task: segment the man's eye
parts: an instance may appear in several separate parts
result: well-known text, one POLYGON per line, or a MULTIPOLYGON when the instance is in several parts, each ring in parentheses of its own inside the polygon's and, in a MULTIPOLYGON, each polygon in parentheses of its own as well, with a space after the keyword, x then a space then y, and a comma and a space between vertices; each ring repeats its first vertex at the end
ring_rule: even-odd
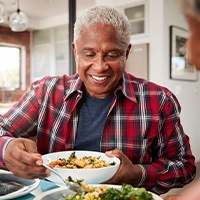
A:
POLYGON ((119 57, 119 55, 115 53, 116 54, 111 53, 113 54, 107 54, 107 57, 110 59, 115 59, 119 57))
POLYGON ((85 55, 83 56, 88 57, 92 57, 96 54, 89 52, 87 52, 83 54, 85 55))
POLYGON ((107 56, 112 57, 118 57, 118 55, 116 54, 110 54, 107 56))

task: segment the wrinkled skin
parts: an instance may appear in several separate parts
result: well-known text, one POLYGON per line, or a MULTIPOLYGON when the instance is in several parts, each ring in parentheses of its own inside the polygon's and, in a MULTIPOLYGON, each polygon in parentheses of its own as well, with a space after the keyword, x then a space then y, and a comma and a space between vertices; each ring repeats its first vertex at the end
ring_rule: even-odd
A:
POLYGON ((73 48, 76 61, 76 66, 80 77, 84 84, 89 95, 98 98, 104 98, 112 94, 123 74, 125 70, 126 66, 126 60, 128 57, 131 45, 129 45, 127 49, 122 48, 120 41, 117 37, 115 29, 109 25, 98 24, 93 27, 87 29, 83 31, 80 39, 72 46, 73 48))

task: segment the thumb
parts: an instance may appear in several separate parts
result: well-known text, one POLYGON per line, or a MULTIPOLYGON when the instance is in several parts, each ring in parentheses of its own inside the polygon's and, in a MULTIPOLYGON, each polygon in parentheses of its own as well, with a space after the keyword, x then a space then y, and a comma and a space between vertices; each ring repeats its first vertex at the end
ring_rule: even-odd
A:
POLYGON ((24 144, 26 151, 35 157, 36 161, 35 160, 36 164, 37 165, 41 166, 42 164, 43 163, 41 154, 38 153, 36 143, 32 140, 30 140, 26 139, 25 141, 24 139, 24 144))
POLYGON ((37 148, 35 141, 29 139, 25 139, 23 143, 24 143, 25 150, 30 153, 35 153, 33 154, 38 153, 37 148))

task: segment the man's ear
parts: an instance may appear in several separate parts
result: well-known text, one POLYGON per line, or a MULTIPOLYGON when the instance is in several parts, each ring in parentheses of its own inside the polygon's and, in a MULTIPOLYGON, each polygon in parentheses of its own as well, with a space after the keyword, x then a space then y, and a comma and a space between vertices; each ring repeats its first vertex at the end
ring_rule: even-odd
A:
POLYGON ((74 43, 72 43, 72 49, 74 53, 74 57, 76 54, 76 48, 74 43))
POLYGON ((126 52, 126 60, 127 60, 132 46, 133 45, 129 44, 127 49, 126 52))

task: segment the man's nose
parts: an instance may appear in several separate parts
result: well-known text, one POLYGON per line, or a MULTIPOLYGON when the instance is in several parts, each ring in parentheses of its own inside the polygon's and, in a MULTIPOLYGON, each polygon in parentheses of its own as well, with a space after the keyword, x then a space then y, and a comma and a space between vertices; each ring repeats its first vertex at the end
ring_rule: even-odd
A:
POLYGON ((108 64, 105 59, 104 56, 100 55, 96 56, 95 60, 94 58, 93 67, 97 70, 105 70, 109 67, 108 64))

